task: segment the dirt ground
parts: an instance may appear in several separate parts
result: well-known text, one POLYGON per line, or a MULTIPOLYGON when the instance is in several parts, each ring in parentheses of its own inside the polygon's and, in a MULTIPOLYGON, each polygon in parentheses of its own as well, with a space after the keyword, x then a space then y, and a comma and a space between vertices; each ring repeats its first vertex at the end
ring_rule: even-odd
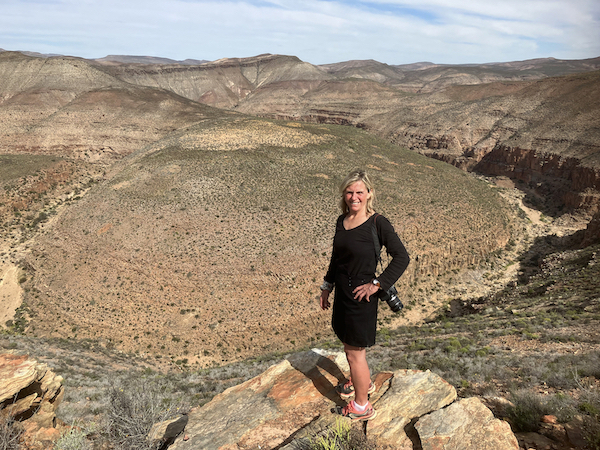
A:
POLYGON ((12 263, 3 263, 0 266, 0 327, 5 327, 7 321, 14 319, 15 312, 18 307, 21 306, 22 298, 22 290, 19 283, 20 269, 12 263))

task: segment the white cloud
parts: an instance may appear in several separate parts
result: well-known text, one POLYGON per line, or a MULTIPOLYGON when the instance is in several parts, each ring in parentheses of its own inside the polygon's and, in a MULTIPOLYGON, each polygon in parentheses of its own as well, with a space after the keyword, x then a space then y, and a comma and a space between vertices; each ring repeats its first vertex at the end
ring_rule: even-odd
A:
POLYGON ((250 56, 267 52, 294 55, 314 64, 369 58, 392 64, 399 64, 426 60, 443 63, 506 61, 550 56, 572 59, 600 56, 600 3, 595 0, 500 0, 496 1, 438 0, 337 1, 309 0, 300 2, 288 0, 256 1, 154 0, 41 0, 35 1, 3 0, 0 22, 0 47, 12 50, 25 50, 99 58, 108 54, 142 54, 182 59, 189 58, 214 60, 225 57, 250 56))

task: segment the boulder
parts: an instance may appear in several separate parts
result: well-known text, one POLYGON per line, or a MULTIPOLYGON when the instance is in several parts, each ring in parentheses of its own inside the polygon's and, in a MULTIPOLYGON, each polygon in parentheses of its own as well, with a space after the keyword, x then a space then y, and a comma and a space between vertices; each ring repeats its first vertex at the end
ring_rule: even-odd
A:
POLYGON ((179 417, 154 424, 147 436, 148 440, 153 443, 156 448, 165 448, 173 442, 177 436, 179 436, 186 426, 188 422, 188 415, 180 415, 179 417))
POLYGON ((453 402, 457 396, 455 388, 437 375, 429 371, 407 370, 399 370, 394 372, 390 387, 387 391, 375 404, 377 415, 368 425, 368 436, 373 438, 381 444, 399 448, 409 445, 405 427, 414 419, 441 408, 453 402))
POLYGON ((576 415, 572 420, 565 425, 565 428, 568 439, 573 446, 580 448, 584 448, 587 444, 584 431, 586 427, 585 419, 580 415, 576 415))
POLYGON ((228 389, 197 410, 190 412, 188 425, 185 430, 186 440, 181 436, 177 438, 170 449, 214 449, 229 450, 247 448, 273 448, 279 446, 292 435, 321 415, 329 411, 339 400, 333 388, 346 377, 334 362, 335 356, 324 357, 312 351, 297 355, 271 367, 262 374, 242 384, 228 389))
POLYGON ((11 417, 22 423, 25 431, 23 439, 32 448, 48 448, 48 442, 53 441, 59 437, 60 433, 56 430, 57 422, 55 413, 64 395, 61 377, 57 375, 44 364, 37 362, 26 355, 2 354, 0 358, 0 414, 11 417))
POLYGON ((415 427, 419 434, 423 450, 519 450, 519 444, 508 423, 495 418, 490 410, 476 397, 459 400, 446 408, 438 410, 424 416, 416 422, 415 427))

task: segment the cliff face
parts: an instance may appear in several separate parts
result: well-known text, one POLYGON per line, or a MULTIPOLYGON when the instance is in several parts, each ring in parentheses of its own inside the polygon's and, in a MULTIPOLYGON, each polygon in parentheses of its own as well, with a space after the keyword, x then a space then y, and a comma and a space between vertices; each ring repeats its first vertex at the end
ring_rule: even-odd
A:
POLYGON ((492 175, 503 175, 523 182, 535 187, 548 198, 552 199, 556 203, 565 205, 569 209, 581 209, 593 213, 599 210, 600 204, 600 169, 596 168, 583 166, 580 159, 573 157, 563 157, 557 154, 536 152, 530 149, 524 149, 501 145, 485 155, 472 167, 475 171, 492 175))
MULTIPOLYGON (((505 176, 521 182, 534 189, 541 195, 555 205, 561 205, 570 210, 580 210, 592 214, 598 211, 600 207, 600 169, 584 166, 579 158, 573 157, 564 157, 558 154, 537 152, 533 150, 503 145, 499 145, 488 151, 481 149, 473 149, 461 155, 443 152, 439 145, 436 151, 425 150, 420 152, 428 156, 454 165, 460 168, 492 176, 505 176)), ((430 142, 443 145, 444 141, 431 138, 430 142)))

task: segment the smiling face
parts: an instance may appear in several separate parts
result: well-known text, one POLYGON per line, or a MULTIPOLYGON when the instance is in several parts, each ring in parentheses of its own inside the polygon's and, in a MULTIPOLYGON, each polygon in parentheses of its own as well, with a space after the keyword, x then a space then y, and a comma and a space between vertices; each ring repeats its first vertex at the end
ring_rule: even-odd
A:
POLYGON ((367 209, 367 201, 371 196, 371 194, 363 181, 357 181, 346 188, 344 192, 344 198, 345 202, 348 207, 349 214, 366 213, 367 209))

